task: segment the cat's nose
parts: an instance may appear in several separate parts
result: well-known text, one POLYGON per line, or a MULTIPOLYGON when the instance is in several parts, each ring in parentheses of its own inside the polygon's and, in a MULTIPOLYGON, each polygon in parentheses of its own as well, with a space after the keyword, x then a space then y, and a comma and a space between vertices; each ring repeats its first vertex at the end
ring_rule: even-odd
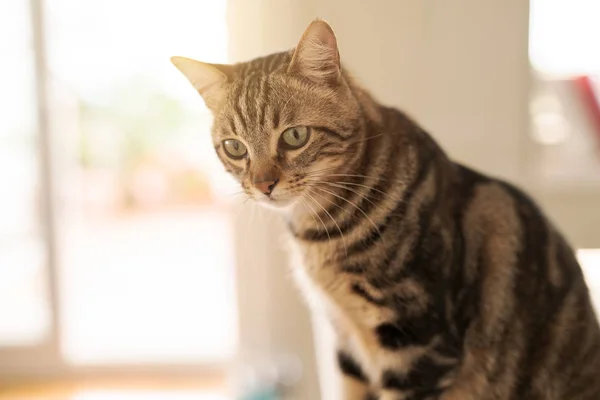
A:
POLYGON ((254 186, 260 190, 263 194, 267 195, 271 194, 279 180, 279 179, 275 178, 275 179, 262 180, 253 182, 254 186))

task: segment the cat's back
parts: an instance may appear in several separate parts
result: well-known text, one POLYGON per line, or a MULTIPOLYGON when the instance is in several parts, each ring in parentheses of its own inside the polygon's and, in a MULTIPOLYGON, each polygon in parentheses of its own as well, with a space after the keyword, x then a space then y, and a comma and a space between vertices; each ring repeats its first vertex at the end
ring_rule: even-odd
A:
POLYGON ((477 299, 477 307, 466 306, 458 311, 472 315, 462 315, 464 320, 475 320, 465 331, 465 349, 473 353, 486 346, 496 346, 490 362, 494 371, 492 375, 519 399, 600 399, 600 380, 596 379, 600 371, 600 330, 581 269, 572 248, 532 198, 512 184, 486 176, 456 163, 455 194, 451 200, 464 243, 464 262, 461 271, 467 281, 454 290, 459 299, 462 291, 469 290, 475 293, 470 299, 477 299))

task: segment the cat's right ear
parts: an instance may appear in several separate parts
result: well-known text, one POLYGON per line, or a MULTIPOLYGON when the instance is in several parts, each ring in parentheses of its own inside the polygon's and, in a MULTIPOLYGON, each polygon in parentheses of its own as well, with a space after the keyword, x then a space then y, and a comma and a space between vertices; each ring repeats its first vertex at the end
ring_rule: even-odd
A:
POLYGON ((341 76, 341 69, 340 58, 337 44, 337 40, 333 30, 329 24, 321 19, 317 19, 311 23, 305 31, 294 52, 292 59, 288 68, 288 73, 300 75, 316 83, 338 84, 341 76))
POLYGON ((183 57, 176 56, 171 58, 171 62, 181 71, 203 98, 208 108, 213 110, 217 107, 224 95, 224 91, 223 84, 227 82, 231 73, 231 67, 226 65, 219 65, 206 63, 183 57))

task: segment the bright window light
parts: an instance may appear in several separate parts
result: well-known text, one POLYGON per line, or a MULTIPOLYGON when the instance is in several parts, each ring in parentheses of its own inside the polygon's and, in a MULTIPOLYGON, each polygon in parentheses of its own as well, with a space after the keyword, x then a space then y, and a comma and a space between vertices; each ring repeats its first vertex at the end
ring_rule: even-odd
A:
POLYGON ((585 275, 587 284, 588 284, 596 309, 600 314, 600 249, 580 249, 577 253, 578 258, 585 275))
POLYGON ((600 25, 598 21, 600 14, 600 1, 596 0, 530 0, 530 37, 529 52, 532 65, 540 72, 551 75, 572 75, 600 73, 600 54, 598 50, 598 38, 600 38, 600 25))
POLYGON ((218 63, 227 61, 226 0, 212 1, 184 0, 93 0, 89 1, 47 0, 48 61, 51 71, 54 100, 51 105, 59 166, 56 178, 63 203, 60 216, 60 262, 61 342, 64 355, 73 364, 206 363, 226 363, 235 353, 237 341, 237 314, 233 270, 234 261, 231 216, 216 184, 227 180, 214 152, 210 137, 210 116, 200 97, 170 62, 170 56, 181 55, 218 63))

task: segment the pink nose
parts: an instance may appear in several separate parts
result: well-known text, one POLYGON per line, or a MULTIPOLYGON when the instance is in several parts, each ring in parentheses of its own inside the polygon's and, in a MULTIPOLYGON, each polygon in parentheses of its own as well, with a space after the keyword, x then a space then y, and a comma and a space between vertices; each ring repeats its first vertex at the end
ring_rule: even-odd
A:
POLYGON ((268 195, 271 193, 278 182, 278 178, 274 180, 268 180, 259 182, 255 182, 253 183, 255 187, 259 189, 263 194, 268 195))

